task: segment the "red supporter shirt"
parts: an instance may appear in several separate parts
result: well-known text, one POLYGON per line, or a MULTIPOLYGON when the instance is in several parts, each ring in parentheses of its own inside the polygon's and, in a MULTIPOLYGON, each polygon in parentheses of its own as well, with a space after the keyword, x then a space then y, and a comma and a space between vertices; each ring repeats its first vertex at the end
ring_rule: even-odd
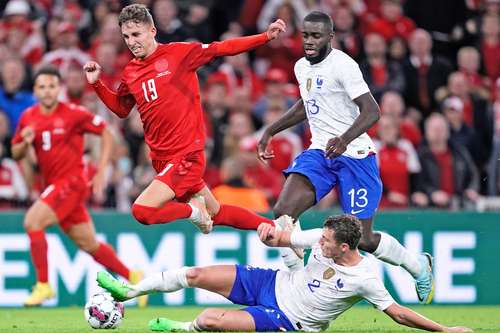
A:
POLYGON ((84 176, 83 154, 84 150, 84 134, 88 133, 101 134, 107 124, 98 116, 93 115, 84 108, 76 105, 59 102, 57 108, 50 114, 43 114, 40 109, 39 103, 25 110, 21 116, 19 123, 12 141, 13 145, 22 142, 21 132, 24 127, 31 126, 35 132, 35 138, 33 144, 43 179, 46 185, 51 184, 63 178, 74 176, 84 176))
POLYGON ((453 157, 450 150, 446 150, 445 152, 433 152, 434 157, 439 167, 440 175, 440 190, 445 192, 450 195, 453 195, 455 190, 454 187, 454 182, 453 161, 453 157))
POLYGON ((116 94, 112 92, 99 81, 93 86, 98 94, 105 104, 116 114, 121 117, 126 117, 135 103, 142 120, 144 129, 145 141, 151 149, 151 158, 157 160, 166 160, 204 149, 206 133, 200 100, 199 84, 196 70, 217 56, 232 55, 243 52, 268 41, 267 34, 263 34, 208 44, 194 43, 179 43, 159 44, 155 51, 144 59, 132 59, 124 70, 119 88, 116 94))

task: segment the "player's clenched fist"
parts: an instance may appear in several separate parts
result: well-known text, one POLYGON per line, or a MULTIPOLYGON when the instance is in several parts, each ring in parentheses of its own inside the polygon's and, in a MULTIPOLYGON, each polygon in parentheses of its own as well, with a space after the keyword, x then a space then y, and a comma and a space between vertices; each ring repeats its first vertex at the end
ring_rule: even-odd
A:
POLYGON ((261 241, 266 245, 269 246, 278 246, 280 233, 275 227, 270 224, 266 223, 261 223, 258 227, 257 232, 261 241))
POLYGON ((269 39, 272 40, 278 38, 279 34, 286 31, 286 24, 283 20, 279 19, 277 19, 277 20, 270 24, 267 30, 267 34, 269 39))
POLYGON ((83 67, 88 83, 93 84, 98 81, 101 71, 101 67, 97 62, 93 61, 88 61, 83 67))
POLYGON ((23 129, 20 134, 23 139, 24 142, 28 144, 30 144, 34 141, 35 135, 33 128, 29 126, 28 126, 24 128, 23 129))

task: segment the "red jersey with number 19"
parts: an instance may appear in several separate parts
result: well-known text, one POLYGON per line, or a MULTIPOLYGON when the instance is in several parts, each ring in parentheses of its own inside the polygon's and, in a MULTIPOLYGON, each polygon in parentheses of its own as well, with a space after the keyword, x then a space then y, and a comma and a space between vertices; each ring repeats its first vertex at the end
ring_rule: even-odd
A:
POLYGON ((128 63, 122 75, 121 83, 116 93, 110 90, 99 81, 93 84, 97 93, 110 110, 122 118, 126 117, 136 103, 143 123, 146 142, 151 149, 151 156, 153 160, 168 160, 175 157, 181 157, 193 152, 203 150, 206 136, 200 99, 199 85, 196 70, 216 57, 221 56, 234 55, 263 44, 269 40, 267 33, 237 38, 208 44, 194 43, 180 43, 158 44, 156 49, 150 55, 143 59, 134 59, 128 63))
POLYGON ((156 50, 145 59, 133 59, 125 68, 122 77, 122 83, 118 90, 118 96, 131 94, 136 102, 143 123, 146 143, 150 146, 152 159, 169 159, 175 156, 181 156, 187 153, 204 149, 205 137, 206 133, 202 116, 198 78, 196 72, 197 68, 210 61, 217 55, 213 44, 187 43, 171 43, 169 44, 159 44, 156 50))
POLYGON ((98 116, 93 115, 81 106, 59 102, 55 110, 49 114, 42 114, 39 103, 25 110, 21 116, 19 123, 12 141, 13 144, 19 143, 23 141, 20 133, 26 126, 31 126, 35 133, 35 138, 33 144, 41 173, 46 185, 52 184, 64 178, 75 176, 83 176, 84 167, 83 160, 84 139, 83 134, 88 133, 101 134, 106 125, 104 121, 98 116))

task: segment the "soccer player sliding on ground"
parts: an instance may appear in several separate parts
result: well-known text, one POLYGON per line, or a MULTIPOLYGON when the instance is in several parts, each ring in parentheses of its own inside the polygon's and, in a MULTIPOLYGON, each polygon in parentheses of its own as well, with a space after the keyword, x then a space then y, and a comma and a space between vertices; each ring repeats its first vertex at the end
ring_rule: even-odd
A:
POLYGON ((348 215, 327 218, 322 229, 314 229, 306 231, 280 231, 268 224, 259 225, 258 231, 261 241, 270 246, 292 246, 300 248, 312 248, 310 257, 306 267, 292 272, 271 270, 238 265, 225 265, 202 267, 185 267, 164 272, 147 278, 136 285, 129 285, 119 281, 106 272, 99 272, 97 279, 99 285, 109 291, 115 299, 122 301, 145 294, 160 292, 174 292, 184 288, 202 288, 221 295, 236 304, 249 306, 242 309, 207 308, 193 322, 180 322, 165 318, 152 319, 148 324, 152 331, 300 331, 318 332, 327 329, 331 322, 361 300, 366 300, 401 325, 437 332, 473 332, 468 328, 459 326, 455 327, 447 327, 424 317, 409 309, 396 303, 378 278, 376 269, 368 259, 360 255, 357 246, 361 237, 361 223, 356 217, 348 215))
POLYGON ((132 213, 139 222, 146 225, 167 223, 178 219, 189 218, 204 233, 209 233, 214 225, 227 225, 242 229, 256 230, 261 222, 275 224, 270 220, 239 207, 219 204, 202 179, 205 167, 204 147, 206 135, 200 101, 199 85, 196 70, 216 57, 233 55, 247 51, 278 37, 286 27, 284 21, 278 20, 270 24, 268 30, 261 34, 205 44, 197 43, 178 43, 160 44, 155 39, 156 29, 151 15, 146 6, 135 4, 124 7, 119 16, 119 22, 124 40, 134 57, 125 67, 117 93, 112 91, 99 80, 101 68, 97 63, 92 61, 85 64, 84 69, 88 81, 108 108, 121 118, 127 117, 135 104, 142 119, 146 142, 151 149, 152 164, 158 174, 148 187, 141 193, 132 206, 132 213))

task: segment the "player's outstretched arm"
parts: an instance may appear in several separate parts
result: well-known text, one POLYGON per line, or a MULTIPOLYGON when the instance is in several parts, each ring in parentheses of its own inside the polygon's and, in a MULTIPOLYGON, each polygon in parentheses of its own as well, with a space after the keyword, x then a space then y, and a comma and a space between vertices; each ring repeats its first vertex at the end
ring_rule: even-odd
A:
POLYGON ((88 61, 83 67, 88 83, 91 84, 99 97, 108 108, 119 117, 123 118, 127 117, 135 104, 135 101, 131 95, 126 95, 122 96, 113 91, 104 84, 99 78, 101 71, 101 67, 96 61, 88 61))
POLYGON ((326 157, 331 158, 339 156, 345 152, 349 143, 364 133, 377 122, 380 117, 380 108, 371 94, 368 92, 354 99, 354 101, 358 106, 360 110, 360 114, 348 130, 339 137, 335 137, 329 140, 326 147, 326 157))
POLYGON ((247 36, 230 39, 224 41, 216 42, 216 56, 230 56, 238 54, 244 52, 248 51, 269 41, 278 38, 281 32, 284 32, 286 29, 286 25, 284 21, 280 19, 278 19, 271 23, 268 28, 267 31, 257 35, 247 36))
POLYGON ((299 99, 282 117, 268 127, 264 132, 257 146, 258 158, 263 161, 273 158, 274 156, 273 152, 266 149, 272 137, 278 133, 284 130, 294 126, 300 123, 306 119, 306 115, 303 100, 299 99))
POLYGON ((461 326, 449 327, 444 326, 429 319, 417 313, 406 307, 400 305, 396 303, 391 304, 384 312, 399 324, 414 328, 424 329, 424 330, 436 332, 473 332, 473 330, 469 328, 461 326))
POLYGON ((303 231, 299 230, 289 231, 276 229, 276 227, 266 223, 263 223, 258 226, 257 232, 261 241, 266 245, 272 247, 286 247, 311 248, 314 244, 318 243, 321 238, 323 229, 319 228, 311 229, 303 231))

